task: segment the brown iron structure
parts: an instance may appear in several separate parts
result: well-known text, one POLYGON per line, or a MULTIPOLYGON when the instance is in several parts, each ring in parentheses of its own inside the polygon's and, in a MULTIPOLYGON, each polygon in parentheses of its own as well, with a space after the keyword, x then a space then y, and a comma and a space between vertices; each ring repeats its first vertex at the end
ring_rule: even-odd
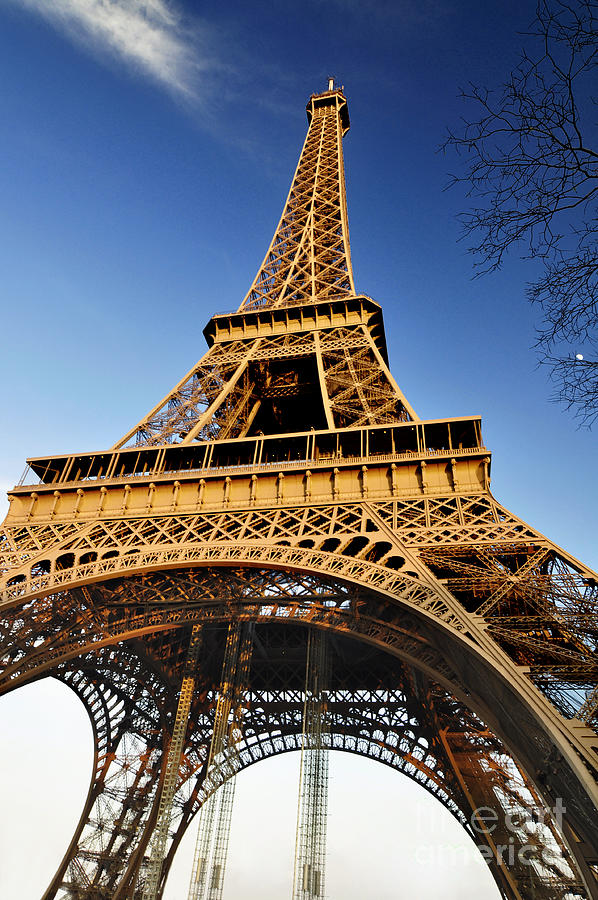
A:
POLYGON ((1 692, 11 691, 50 674, 68 685, 87 707, 95 739, 93 773, 78 829, 44 898, 141 898, 151 865, 152 832, 174 794, 157 886, 160 897, 181 836, 214 786, 214 776, 204 783, 228 628, 234 623, 251 623, 253 645, 241 740, 232 759, 238 769, 301 745, 307 636, 318 629, 327 633, 326 746, 377 759, 416 780, 450 810, 481 847, 504 898, 598 898, 597 575, 496 502, 490 491, 490 451, 483 445, 479 417, 419 420, 389 371, 381 307, 353 287, 341 142, 350 124, 344 90, 332 86, 309 99, 307 136, 279 225, 255 281, 236 313, 214 316, 204 330, 209 350, 169 394, 109 451, 29 459, 27 475, 12 491, 2 534, 1 692), (182 748, 175 784, 168 750, 175 738, 182 748))

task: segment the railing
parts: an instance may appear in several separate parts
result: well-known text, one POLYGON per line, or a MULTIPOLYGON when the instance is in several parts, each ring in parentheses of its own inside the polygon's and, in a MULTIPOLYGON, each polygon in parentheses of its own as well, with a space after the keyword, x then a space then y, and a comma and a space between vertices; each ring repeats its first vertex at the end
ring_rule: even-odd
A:
MULTIPOLYGON (((212 318, 219 316, 230 316, 243 315, 258 311, 261 311, 269 309, 273 311, 285 311, 288 307, 282 306, 274 306, 265 302, 264 306, 247 308, 239 308, 232 310, 218 311, 212 314, 212 318)), ((366 300, 378 304, 370 296, 360 292, 352 293, 346 292, 341 296, 332 299, 328 298, 321 300, 315 300, 311 302, 302 301, 302 304, 306 306, 318 305, 346 299, 351 300, 357 298, 366 300)))
MULTIPOLYGON (((334 454, 317 458, 300 458, 296 460, 274 461, 265 463, 216 465, 196 468, 172 469, 154 468, 142 473, 107 477, 103 475, 77 478, 79 479, 60 483, 60 490, 84 483, 118 484, 124 482, 132 482, 150 479, 167 479, 171 477, 184 478, 188 476, 201 477, 217 473, 224 475, 278 471, 286 471, 299 468, 324 468, 339 465, 361 465, 434 459, 442 457, 451 458, 474 456, 488 452, 484 445, 473 448, 429 450, 423 451, 408 451, 401 453, 390 453, 349 456, 334 454)), ((43 484, 49 489, 54 489, 58 485, 45 483, 38 475, 36 480, 26 482, 27 473, 34 474, 31 469, 27 467, 16 487, 37 487, 43 484)))

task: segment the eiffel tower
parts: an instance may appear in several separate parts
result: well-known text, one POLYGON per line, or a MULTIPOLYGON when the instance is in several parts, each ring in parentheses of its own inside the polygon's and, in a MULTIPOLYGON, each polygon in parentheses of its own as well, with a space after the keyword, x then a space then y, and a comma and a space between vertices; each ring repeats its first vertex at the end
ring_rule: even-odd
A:
POLYGON ((490 458, 477 417, 420 420, 390 373, 381 307, 355 289, 350 255, 342 146, 350 122, 344 90, 331 84, 307 103, 308 131, 280 222, 250 290, 235 313, 214 315, 204 330, 209 350, 164 399, 109 450, 30 459, 24 480, 10 492, 10 508, 2 529, 1 693, 51 675, 71 687, 88 710, 95 741, 93 774, 78 827, 44 898, 141 898, 148 878, 148 855, 167 781, 173 792, 158 881, 160 897, 180 839, 215 785, 206 776, 227 628, 248 622, 254 638, 242 739, 235 758, 237 769, 300 746, 307 636, 326 633, 329 658, 326 746, 365 755, 408 775, 447 807, 481 848, 503 898, 598 898, 598 799, 597 575, 503 507, 490 492, 490 458), (168 750, 177 727, 182 748, 175 768, 167 771, 168 750))

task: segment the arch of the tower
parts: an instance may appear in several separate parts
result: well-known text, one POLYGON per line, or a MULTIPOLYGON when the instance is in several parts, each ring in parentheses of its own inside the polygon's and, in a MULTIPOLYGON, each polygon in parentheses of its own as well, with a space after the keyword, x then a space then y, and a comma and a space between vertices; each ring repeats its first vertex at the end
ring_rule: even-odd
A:
MULTIPOLYGON (((95 736, 95 752, 91 787, 77 831, 47 896, 89 897, 92 887, 99 897, 129 896, 124 867, 136 876, 145 841, 135 844, 135 835, 149 834, 153 805, 147 802, 159 778, 162 750, 171 724, 172 710, 168 710, 168 678, 155 662, 168 641, 178 670, 189 629, 181 625, 175 634, 166 633, 146 642, 146 653, 136 641, 104 649, 60 665, 54 674, 76 692, 89 712, 95 736), (162 736, 158 742, 147 741, 150 734, 162 736)), ((335 674, 329 693, 330 723, 327 744, 332 749, 346 751, 379 761, 407 775, 429 791, 468 828, 467 808, 434 729, 434 722, 425 720, 421 704, 409 693, 415 673, 400 665, 396 658, 343 636, 332 636, 335 674), (355 678, 355 663, 362 668, 364 678, 355 678)), ((300 749, 302 728, 302 682, 306 628, 290 628, 277 623, 265 623, 257 629, 248 715, 239 763, 241 769, 278 754, 300 749)), ((210 738, 215 691, 225 624, 208 625, 198 693, 185 753, 185 782, 178 794, 175 817, 178 824, 165 869, 166 875, 180 839, 203 800, 202 786, 205 758, 210 738)), ((497 746, 482 729, 485 749, 497 746)), ((481 726, 472 718, 472 728, 481 726)))
MULTIPOLYGON (((534 771, 539 758, 547 770, 559 766, 550 778, 555 796, 571 797, 575 793, 582 831, 595 820, 595 786, 587 774, 592 761, 581 761, 559 728, 560 716, 538 691, 531 688, 525 672, 518 670, 493 640, 480 644, 480 635, 469 636, 469 622, 460 603, 436 582, 421 577, 421 571, 411 569, 414 561, 399 556, 377 535, 351 537, 341 551, 327 543, 338 538, 326 539, 321 550, 281 541, 267 545, 250 541, 207 542, 197 545, 156 547, 140 550, 128 549, 126 545, 118 552, 111 547, 99 558, 89 559, 85 549, 62 555, 50 572, 42 571, 9 585, 4 594, 10 602, 34 603, 35 622, 29 631, 19 616, 11 616, 6 625, 13 632, 5 635, 8 663, 3 676, 5 685, 14 684, 27 677, 24 668, 30 664, 40 674, 44 667, 48 672, 61 660, 79 655, 89 643, 97 647, 110 644, 117 633, 121 639, 170 627, 190 615, 189 605, 173 609, 159 603, 141 606, 127 603, 115 604, 107 630, 97 630, 94 618, 78 623, 79 602, 72 599, 73 589, 86 590, 104 579, 120 580, 128 574, 176 569, 186 565, 201 566, 211 565, 279 568, 283 571, 308 572, 378 591, 390 608, 406 607, 416 613, 420 625, 413 633, 431 632, 430 647, 440 648, 431 672, 467 699, 515 751, 529 771, 534 771), (69 603, 76 630, 66 629, 56 634, 52 622, 64 622, 69 603), (49 641, 40 642, 45 610, 49 625, 49 641), (527 728, 536 737, 520 748, 516 747, 527 728), (28 647, 28 639, 38 641, 21 661, 21 647, 28 647), (375 559, 384 554, 380 564, 362 556, 364 551, 375 559), (69 601, 56 603, 53 598, 67 594, 69 601), (583 795, 585 790, 589 794, 584 808, 583 795)), ((337 615, 334 628, 349 629, 348 617, 329 607, 328 616, 337 615)), ((366 640, 387 642, 378 636, 379 625, 371 624, 371 635, 361 635, 366 640)), ((303 616, 300 605, 291 603, 284 615, 303 616)), ((597 825, 588 840, 594 847, 598 842, 597 825)), ((206 605, 194 613, 200 617, 208 614, 206 605)))
MULTIPOLYGON (((527 824, 536 813, 536 801, 501 742, 462 703, 398 658, 353 638, 331 634, 334 674, 328 695, 329 721, 328 746, 376 760, 411 777, 437 798, 461 822, 480 847, 489 848, 472 809, 472 803, 450 767, 450 749, 439 738, 439 732, 449 732, 454 754, 464 754, 463 740, 474 741, 477 753, 494 759, 495 769, 488 781, 478 783, 475 801, 479 807, 496 809, 507 799, 510 812, 527 824)), ((96 734, 102 733, 108 707, 113 709, 111 766, 99 777, 105 754, 96 750, 91 790, 78 831, 47 897, 129 897, 142 868, 144 840, 135 844, 135 836, 149 834, 152 822, 151 794, 160 774, 161 745, 147 740, 148 732, 168 734, 167 688, 142 658, 141 648, 128 641, 116 654, 111 647, 64 665, 55 673, 79 695, 89 710, 96 734), (130 693, 132 702, 128 710, 122 699, 130 693)), ((239 763, 241 769, 280 753, 300 749, 302 722, 301 678, 306 629, 268 621, 258 627, 248 717, 239 763), (274 684, 273 673, 279 670, 284 656, 286 672, 274 684)), ((216 679, 225 623, 211 625, 205 649, 206 660, 184 760, 185 782, 179 790, 173 822, 177 825, 164 870, 164 883, 182 836, 205 797, 202 793, 203 765, 210 735, 213 692, 205 689, 216 679)), ((571 879, 571 897, 585 897, 564 858, 553 824, 534 836, 532 850, 549 858, 549 866, 539 866, 534 890, 552 880, 571 879)), ((189 629, 181 625, 171 643, 180 659, 189 629)), ((490 865, 499 887, 510 897, 502 866, 490 865)), ((505 835, 522 839, 522 830, 505 835)), ((493 854, 497 836, 488 851, 493 854)))
MULTIPOLYGON (((499 803, 552 806, 551 798, 564 797, 566 806, 565 837, 574 854, 578 850, 566 823, 573 822, 577 836, 593 829, 589 801, 573 769, 535 717, 533 708, 456 627, 454 619, 437 608, 414 574, 393 574, 402 590, 394 597, 370 584, 358 566, 351 579, 306 570, 307 556, 314 569, 314 551, 304 549, 294 566, 266 568, 256 552, 250 566, 232 566, 225 553, 218 566, 153 571, 84 584, 25 604, 18 621, 19 640, 14 643, 4 690, 51 672, 71 684, 87 705, 97 734, 94 776, 79 832, 47 897, 59 896, 60 883, 73 883, 75 869, 112 897, 129 897, 142 868, 144 839, 136 842, 136 835, 149 836, 155 817, 155 789, 160 777, 162 754, 174 717, 173 697, 180 682, 190 625, 202 623, 208 636, 236 618, 256 622, 266 668, 260 678, 259 645, 254 657, 251 689, 262 703, 254 702, 241 756, 242 766, 297 747, 301 728, 302 653, 293 665, 273 664, 276 645, 292 636, 300 649, 307 628, 326 628, 335 649, 333 672, 343 672, 342 658, 350 644, 352 685, 339 683, 331 701, 330 745, 382 760, 418 780, 467 825, 475 808, 499 803), (97 836, 109 820, 120 822, 120 831, 104 843, 102 868, 99 872, 97 836), (355 659, 355 647, 366 657, 361 670, 355 659), (279 699, 262 700, 271 695, 275 684, 279 699), (488 758, 496 760, 493 772, 487 769, 488 758), (518 771, 519 785, 508 781, 518 771), (360 672, 366 688, 354 679, 360 672), (394 703, 395 721, 387 712, 394 703)), ((165 872, 182 834, 203 800, 202 783, 220 662, 222 639, 215 639, 200 677, 185 758, 185 783, 178 795, 178 824, 165 872)), ((495 866, 495 875, 506 897, 515 896, 503 869, 495 866)), ((537 882, 557 877, 558 869, 537 868, 537 882)), ((563 848, 563 837, 554 831, 544 838, 563 848)), ((493 838, 484 834, 481 840, 493 850, 493 838)))

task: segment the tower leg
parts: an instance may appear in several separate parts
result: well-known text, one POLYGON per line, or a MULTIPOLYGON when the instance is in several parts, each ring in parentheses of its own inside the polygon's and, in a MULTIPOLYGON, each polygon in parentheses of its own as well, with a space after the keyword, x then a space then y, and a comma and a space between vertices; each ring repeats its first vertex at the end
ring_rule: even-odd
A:
POLYGON ((58 676, 77 693, 87 708, 93 726, 95 747, 92 783, 76 832, 57 872, 42 900, 61 898, 73 900, 120 900, 141 897, 141 890, 135 887, 139 873, 142 869, 146 847, 156 822, 165 743, 171 730, 164 726, 174 718, 170 693, 156 666, 148 665, 140 646, 130 649, 126 646, 106 648, 76 662, 76 668, 62 668, 58 676))
POLYGON ((245 696, 248 688, 253 640, 253 625, 236 622, 229 626, 213 733, 206 772, 205 787, 209 792, 223 780, 221 787, 207 797, 201 810, 189 892, 189 900, 221 900, 223 891, 235 789, 235 774, 241 766, 239 758, 238 745, 242 738, 242 720, 244 713, 245 696))
POLYGON ((167 755, 164 779, 161 787, 156 826, 154 831, 143 893, 143 900, 155 900, 158 894, 169 829, 171 821, 173 800, 179 780, 179 773, 184 741, 187 728, 195 684, 195 672, 201 641, 201 626, 194 626, 191 635, 172 736, 167 755))

